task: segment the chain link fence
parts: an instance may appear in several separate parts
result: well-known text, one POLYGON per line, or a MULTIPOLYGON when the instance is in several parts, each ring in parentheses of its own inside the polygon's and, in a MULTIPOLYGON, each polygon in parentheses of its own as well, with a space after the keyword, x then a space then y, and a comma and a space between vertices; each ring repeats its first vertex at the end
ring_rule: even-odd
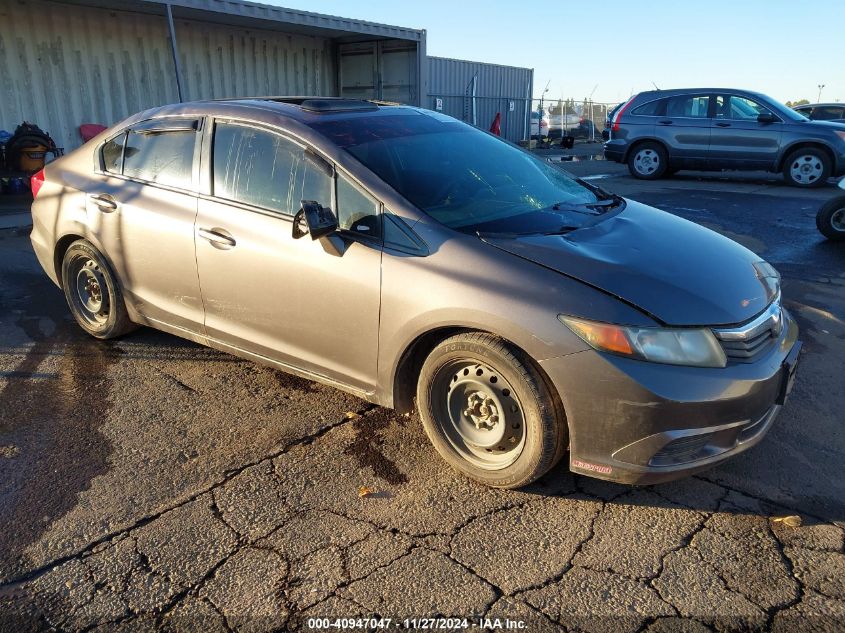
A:
POLYGON ((576 142, 602 142, 608 116, 618 104, 585 100, 563 99, 557 100, 502 97, 473 96, 465 94, 431 94, 427 107, 464 121, 482 129, 489 130, 499 114, 501 136, 513 142, 539 141, 545 144, 559 144, 568 136, 576 142))
POLYGON ((567 137, 573 138, 575 142, 602 142, 609 116, 619 104, 618 102, 598 102, 587 99, 579 100, 569 99, 535 99, 531 101, 531 126, 530 135, 532 140, 553 144, 557 144, 567 137))

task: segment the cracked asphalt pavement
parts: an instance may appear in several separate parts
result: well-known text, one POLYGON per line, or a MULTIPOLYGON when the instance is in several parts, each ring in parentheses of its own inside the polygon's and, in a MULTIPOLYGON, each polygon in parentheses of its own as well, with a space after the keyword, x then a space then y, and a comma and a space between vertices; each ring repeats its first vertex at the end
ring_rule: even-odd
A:
POLYGON ((435 455, 415 417, 400 416, 340 392, 145 328, 111 344, 88 339, 72 322, 61 294, 39 269, 24 233, 0 231, 0 631, 247 631, 308 630, 309 617, 382 616, 395 618, 441 616, 507 618, 525 623, 527 630, 640 631, 838 630, 845 619, 845 432, 845 246, 827 243, 815 232, 814 211, 835 190, 797 191, 768 176, 688 175, 654 183, 630 180, 619 166, 588 160, 565 164, 574 174, 590 176, 601 186, 707 225, 755 249, 783 272, 785 302, 800 321, 805 348, 792 397, 766 439, 754 449, 719 467, 680 482, 638 489, 572 476, 563 466, 521 491, 490 490, 460 477, 435 455), (799 515, 799 527, 777 518, 799 515), (359 496, 362 485, 374 494, 359 496))

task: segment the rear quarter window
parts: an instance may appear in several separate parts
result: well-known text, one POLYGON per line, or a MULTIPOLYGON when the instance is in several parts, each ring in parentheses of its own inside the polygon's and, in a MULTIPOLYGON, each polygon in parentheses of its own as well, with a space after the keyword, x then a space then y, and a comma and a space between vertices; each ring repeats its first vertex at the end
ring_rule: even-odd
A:
POLYGON ((117 174, 122 174, 122 169, 123 151, 126 134, 124 133, 108 141, 102 146, 101 155, 102 166, 105 172, 117 174))
POLYGON ((661 116, 665 111, 665 107, 666 99, 658 99, 644 104, 632 109, 631 114, 639 116, 661 116))

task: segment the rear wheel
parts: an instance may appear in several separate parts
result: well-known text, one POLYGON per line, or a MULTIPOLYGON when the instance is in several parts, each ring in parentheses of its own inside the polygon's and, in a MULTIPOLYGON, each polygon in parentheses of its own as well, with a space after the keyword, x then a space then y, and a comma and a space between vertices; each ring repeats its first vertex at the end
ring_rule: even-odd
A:
POLYGON ((79 240, 70 245, 63 258, 62 267, 62 283, 65 296, 72 314, 80 326, 88 333, 96 338, 107 339, 118 337, 131 331, 137 327, 128 317, 121 290, 116 277, 105 259, 89 241, 79 240))
POLYGON ((800 187, 817 187, 825 184, 831 172, 831 161, 827 154, 819 149, 809 147, 807 148, 800 148, 789 155, 783 165, 783 173, 788 184, 800 187))
POLYGON ((482 333, 468 333, 454 336, 438 344, 425 361, 418 381, 417 400, 425 431, 438 452, 454 468, 473 479, 494 487, 517 488, 534 481, 552 468, 565 452, 568 435, 565 417, 544 380, 524 353, 497 337, 482 333))
POLYGON ((840 196, 829 201, 821 207, 816 217, 816 223, 819 230, 824 236, 831 240, 838 241, 845 240, 845 196, 840 196))
POLYGON ((650 180, 658 179, 665 175, 669 167, 668 162, 668 155, 664 147, 658 143, 652 142, 647 142, 638 145, 633 148, 628 158, 628 165, 631 175, 636 178, 650 180))

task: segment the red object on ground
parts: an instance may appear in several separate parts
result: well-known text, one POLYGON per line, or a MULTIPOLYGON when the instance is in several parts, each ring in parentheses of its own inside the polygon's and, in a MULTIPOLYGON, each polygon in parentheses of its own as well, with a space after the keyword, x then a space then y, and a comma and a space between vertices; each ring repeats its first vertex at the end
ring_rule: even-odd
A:
POLYGON ((79 128, 80 133, 84 142, 86 142, 90 140, 99 134, 103 131, 107 129, 106 126, 101 125, 97 124, 82 124, 79 128))
POLYGON ((491 126, 489 131, 497 136, 501 136, 501 113, 498 111, 491 126))

